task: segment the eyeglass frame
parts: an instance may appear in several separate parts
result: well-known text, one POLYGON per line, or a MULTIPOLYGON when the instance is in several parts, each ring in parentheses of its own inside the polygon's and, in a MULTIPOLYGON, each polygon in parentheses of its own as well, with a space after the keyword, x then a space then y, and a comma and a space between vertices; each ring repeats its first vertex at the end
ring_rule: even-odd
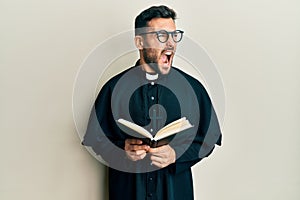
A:
POLYGON ((139 35, 154 34, 156 34, 156 36, 159 42, 164 43, 166 43, 169 39, 171 33, 172 37, 172 38, 175 43, 177 43, 181 41, 182 40, 184 31, 180 30, 170 31, 171 32, 164 30, 157 30, 159 31, 154 31, 142 33, 139 33, 139 35), (159 38, 159 34, 161 33, 167 33, 168 36, 167 37, 166 41, 162 42, 159 38), (181 35, 181 36, 180 40, 176 41, 174 39, 174 34, 177 34, 175 33, 180 33, 181 35))

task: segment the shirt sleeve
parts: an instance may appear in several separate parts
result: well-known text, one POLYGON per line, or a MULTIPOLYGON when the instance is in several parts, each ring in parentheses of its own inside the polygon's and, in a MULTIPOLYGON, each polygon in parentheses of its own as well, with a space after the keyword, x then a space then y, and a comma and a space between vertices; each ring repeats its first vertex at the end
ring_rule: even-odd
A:
POLYGON ((86 132, 82 142, 83 145, 91 147, 94 152, 99 155, 110 165, 116 165, 116 166, 124 164, 123 162, 127 162, 123 149, 125 140, 119 132, 120 131, 117 126, 110 110, 111 94, 111 85, 106 83, 101 90, 90 113, 90 116, 86 132))
POLYGON ((196 92, 199 104, 199 109, 200 117, 199 124, 196 135, 192 137, 186 136, 186 134, 182 141, 188 143, 192 143, 188 148, 184 148, 184 145, 180 145, 180 142, 176 143, 171 146, 179 156, 174 164, 170 166, 171 173, 179 173, 184 170, 186 170, 204 158, 209 156, 213 151, 216 145, 221 145, 222 136, 217 116, 210 99, 207 93, 203 87, 201 89, 197 88, 196 92))

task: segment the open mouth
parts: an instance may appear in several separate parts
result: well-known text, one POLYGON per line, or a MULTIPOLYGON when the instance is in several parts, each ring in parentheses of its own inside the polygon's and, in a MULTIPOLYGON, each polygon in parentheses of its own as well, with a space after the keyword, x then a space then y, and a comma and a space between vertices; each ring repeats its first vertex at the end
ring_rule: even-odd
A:
POLYGON ((173 52, 171 51, 163 51, 161 58, 162 58, 162 62, 165 64, 170 64, 171 58, 173 54, 173 52))
POLYGON ((167 57, 167 58, 169 62, 172 54, 172 52, 166 52, 165 54, 167 57))

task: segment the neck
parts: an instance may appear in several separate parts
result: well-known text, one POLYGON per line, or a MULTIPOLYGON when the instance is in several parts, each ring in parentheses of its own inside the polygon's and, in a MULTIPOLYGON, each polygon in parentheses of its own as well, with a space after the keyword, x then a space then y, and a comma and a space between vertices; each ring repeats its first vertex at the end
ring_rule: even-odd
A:
POLYGON ((149 64, 145 62, 145 61, 141 56, 140 60, 140 64, 139 62, 141 69, 147 73, 152 74, 157 74, 157 73, 149 64))

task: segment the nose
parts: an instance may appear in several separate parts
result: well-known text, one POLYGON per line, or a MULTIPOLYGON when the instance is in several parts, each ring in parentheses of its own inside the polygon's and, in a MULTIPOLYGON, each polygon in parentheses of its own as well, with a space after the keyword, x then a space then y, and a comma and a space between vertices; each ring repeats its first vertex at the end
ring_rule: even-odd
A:
POLYGON ((176 44, 173 39, 171 34, 169 34, 169 37, 166 43, 167 48, 173 48, 177 45, 176 44))

